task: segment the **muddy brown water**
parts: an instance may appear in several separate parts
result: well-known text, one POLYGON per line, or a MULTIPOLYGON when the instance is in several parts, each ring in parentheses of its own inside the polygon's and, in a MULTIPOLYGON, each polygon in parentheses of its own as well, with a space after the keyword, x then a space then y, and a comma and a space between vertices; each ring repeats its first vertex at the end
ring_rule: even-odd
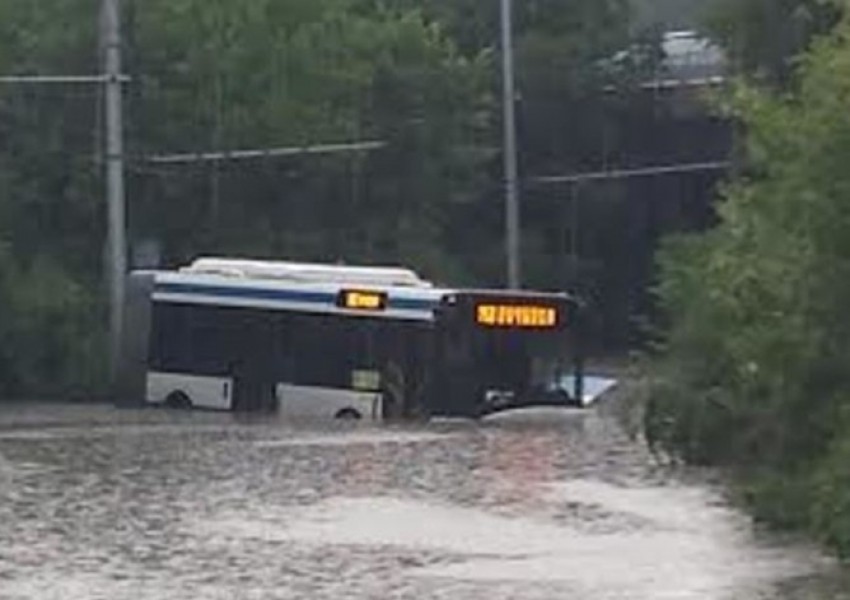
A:
POLYGON ((833 561, 811 546, 757 530, 746 516, 728 504, 721 488, 702 475, 674 473, 656 463, 644 447, 628 438, 613 419, 597 411, 535 411, 506 415, 480 423, 446 422, 400 427, 353 424, 290 423, 286 419, 156 410, 127 411, 104 406, 0 406, 0 600, 177 599, 443 599, 744 600, 850 599, 850 581, 833 561))

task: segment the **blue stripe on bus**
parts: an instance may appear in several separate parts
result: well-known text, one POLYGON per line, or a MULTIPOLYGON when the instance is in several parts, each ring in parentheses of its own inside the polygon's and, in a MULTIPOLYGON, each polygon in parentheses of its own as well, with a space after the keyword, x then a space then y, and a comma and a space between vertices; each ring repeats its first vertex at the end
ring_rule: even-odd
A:
MULTIPOLYGON (((177 283, 157 283, 155 287, 155 293, 162 293, 194 295, 209 295, 230 298, 240 298, 258 300, 290 302, 299 302, 313 304, 324 304, 336 307, 337 298, 336 294, 321 292, 312 292, 256 288, 219 286, 177 283)), ((439 304, 438 300, 420 299, 389 298, 389 308, 399 310, 431 310, 439 304)))

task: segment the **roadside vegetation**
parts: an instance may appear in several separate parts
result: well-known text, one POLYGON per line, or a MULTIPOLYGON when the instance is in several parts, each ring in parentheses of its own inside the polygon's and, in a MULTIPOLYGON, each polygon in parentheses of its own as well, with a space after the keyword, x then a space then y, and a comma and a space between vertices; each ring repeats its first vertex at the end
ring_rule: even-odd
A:
MULTIPOLYGON (((845 556, 850 556, 850 317, 850 143, 850 19, 840 17, 840 8, 822 3, 786 2, 787 15, 809 13, 806 52, 797 54, 799 39, 784 46, 785 53, 769 56, 758 43, 759 54, 739 57, 750 75, 726 101, 725 107, 740 124, 740 163, 719 204, 719 225, 707 233, 670 239, 659 256, 661 272, 658 290, 667 319, 645 424, 650 441, 692 463, 731 466, 741 477, 741 489, 758 517, 780 526, 809 531, 845 556)), ((729 37, 750 42, 768 34, 769 21, 739 21, 737 34, 728 28, 729 37)))

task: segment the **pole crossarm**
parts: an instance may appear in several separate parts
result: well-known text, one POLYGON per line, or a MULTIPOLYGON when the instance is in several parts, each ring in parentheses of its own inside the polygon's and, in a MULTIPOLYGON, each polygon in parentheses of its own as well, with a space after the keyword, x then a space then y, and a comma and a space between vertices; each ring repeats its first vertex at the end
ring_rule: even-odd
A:
POLYGON ((727 170, 731 165, 730 161, 712 161, 708 162, 689 163, 635 168, 571 174, 565 175, 543 176, 534 177, 529 179, 530 184, 545 185, 572 184, 594 181, 616 180, 664 175, 727 170))
POLYGON ((117 81, 121 83, 127 83, 131 81, 131 77, 127 75, 117 75, 101 74, 99 75, 6 75, 0 76, 0 83, 7 84, 100 84, 117 81))
POLYGON ((375 151, 384 148, 387 144, 383 141, 363 141, 359 142, 302 146, 233 150, 227 151, 188 153, 146 156, 143 160, 149 163, 162 165, 207 162, 218 162, 256 159, 278 157, 375 151))

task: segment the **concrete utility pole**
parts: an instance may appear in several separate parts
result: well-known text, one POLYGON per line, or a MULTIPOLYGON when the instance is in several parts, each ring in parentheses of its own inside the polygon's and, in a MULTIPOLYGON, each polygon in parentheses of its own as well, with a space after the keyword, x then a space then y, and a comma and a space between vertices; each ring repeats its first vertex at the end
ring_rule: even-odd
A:
POLYGON ((127 266, 124 168, 122 77, 120 0, 102 0, 102 41, 104 56, 104 74, 106 142, 106 189, 108 208, 108 265, 110 296, 110 343, 112 366, 114 375, 121 342, 125 281, 127 266))
POLYGON ((505 185, 506 247, 508 287, 518 290, 521 286, 520 229, 516 122, 515 111, 515 80, 514 73, 512 0, 501 0, 501 15, 503 86, 504 167, 505 185))

